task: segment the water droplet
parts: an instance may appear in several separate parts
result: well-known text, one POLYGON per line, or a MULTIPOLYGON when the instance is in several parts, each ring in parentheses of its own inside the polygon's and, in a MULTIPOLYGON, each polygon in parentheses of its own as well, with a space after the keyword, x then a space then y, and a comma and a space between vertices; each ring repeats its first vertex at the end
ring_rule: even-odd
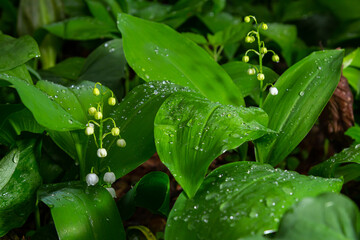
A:
POLYGON ((74 122, 72 121, 74 120, 70 119, 67 121, 71 124, 74 122))
POLYGON ((305 96, 303 95, 305 94, 304 91, 302 91, 298 94, 301 96, 305 96))

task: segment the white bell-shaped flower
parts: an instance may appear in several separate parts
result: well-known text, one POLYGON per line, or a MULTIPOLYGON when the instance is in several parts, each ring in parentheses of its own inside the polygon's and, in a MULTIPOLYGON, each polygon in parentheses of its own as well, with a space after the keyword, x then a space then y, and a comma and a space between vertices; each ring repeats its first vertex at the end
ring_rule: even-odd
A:
POLYGON ((269 88, 269 91, 271 95, 277 95, 278 93, 278 89, 275 87, 273 86, 269 88))
POLYGON ((109 193, 110 193, 113 198, 116 198, 116 193, 114 188, 110 187, 111 188, 106 188, 109 193))
POLYGON ((93 186, 97 184, 99 180, 98 176, 94 173, 89 173, 88 175, 87 173, 86 180, 88 186, 93 186))
POLYGON ((99 148, 97 151, 97 156, 100 158, 105 158, 107 155, 107 150, 104 148, 99 148))
POLYGON ((112 172, 107 172, 105 173, 103 178, 104 182, 111 184, 115 182, 116 181, 116 177, 114 173, 112 172))

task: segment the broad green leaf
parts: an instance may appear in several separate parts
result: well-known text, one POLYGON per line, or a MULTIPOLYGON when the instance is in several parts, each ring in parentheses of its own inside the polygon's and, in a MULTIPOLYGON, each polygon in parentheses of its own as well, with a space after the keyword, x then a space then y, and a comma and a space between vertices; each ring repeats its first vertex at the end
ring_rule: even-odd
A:
POLYGON ((122 39, 116 39, 107 42, 100 46, 96 49, 87 57, 79 75, 79 80, 86 80, 96 82, 100 82, 108 87, 114 91, 114 92, 119 98, 123 96, 123 84, 121 78, 125 78, 125 70, 126 62, 123 50, 122 43, 122 39))
POLYGON ((198 15, 198 16, 205 25, 214 33, 221 31, 225 29, 230 25, 237 24, 242 21, 241 20, 241 19, 235 17, 229 13, 225 12, 221 12, 217 14, 214 14, 211 12, 205 15, 198 15))
MULTIPOLYGON (((253 66, 250 64, 238 61, 233 62, 229 62, 223 65, 222 66, 226 72, 227 72, 234 82, 240 89, 243 96, 245 97, 251 94, 255 95, 256 93, 258 96, 260 89, 260 85, 259 81, 255 75, 249 75, 246 71, 253 66)), ((264 86, 269 83, 273 83, 280 77, 271 69, 263 66, 263 71, 265 75, 264 86)))
POLYGON ((269 23, 268 26, 268 30, 264 31, 262 29, 261 34, 267 37, 268 37, 275 42, 280 46, 282 50, 282 54, 286 61, 288 65, 292 65, 292 58, 291 60, 292 55, 293 47, 297 37, 297 30, 295 25, 291 25, 276 23, 269 23))
POLYGON ((2 73, 7 74, 10 76, 13 76, 21 79, 31 84, 33 84, 33 82, 29 72, 27 69, 27 66, 24 64, 21 65, 12 69, 8 70, 2 73))
POLYGON ((345 149, 341 152, 335 155, 324 162, 317 165, 310 170, 309 174, 317 176, 328 177, 344 177, 344 181, 347 182, 356 178, 360 176, 360 144, 358 144, 345 149))
POLYGON ((279 230, 275 239, 282 240, 301 240, 305 239, 312 240, 324 239, 341 240, 354 240, 359 239, 360 233, 360 215, 359 210, 355 203, 345 196, 333 193, 326 193, 316 197, 303 199, 303 200, 289 209, 287 213, 285 213, 280 223, 279 230))
POLYGON ((303 176, 295 172, 274 169, 270 165, 253 162, 238 162, 224 165, 216 169, 207 176, 194 198, 188 199, 184 193, 180 195, 169 215, 165 232, 165 239, 180 240, 186 239, 191 240, 205 239, 209 240, 228 239, 239 239, 251 234, 261 234, 277 230, 280 219, 287 209, 295 203, 305 197, 315 196, 321 193, 330 191, 339 192, 343 182, 338 179, 327 179, 303 176))
POLYGON ((104 23, 104 24, 115 27, 115 22, 113 18, 111 16, 105 5, 101 2, 103 1, 95 0, 86 0, 86 3, 89 8, 90 11, 93 16, 104 23))
POLYGON ((146 81, 159 81, 168 80, 177 84, 188 87, 198 91, 210 100, 218 101, 224 104, 244 105, 244 101, 239 90, 228 75, 209 55, 206 51, 176 31, 165 25, 140 19, 126 14, 119 14, 118 19, 118 27, 122 34, 125 56, 129 65, 133 68, 136 73, 146 81))
MULTIPOLYGON (((71 111, 65 109, 56 101, 57 95, 52 96, 47 94, 34 86, 16 77, 10 76, 7 74, 0 73, 0 78, 11 83, 16 89, 21 99, 24 104, 32 113, 39 124, 45 127, 50 129, 59 131, 72 130, 77 129, 84 128, 85 124, 80 122, 71 115, 71 111)), ((74 114, 75 111, 71 110, 74 114)), ((59 92, 60 95, 63 92, 59 92)))
POLYGON ((347 79, 350 86, 355 90, 356 97, 357 99, 360 93, 360 70, 356 69, 358 68, 351 67, 347 67, 347 68, 343 70, 343 74, 346 78, 347 79))
POLYGON ((7 104, 3 105, 0 105, 0 111, 3 115, 0 121, 0 143, 8 145, 14 145, 17 135, 20 135, 24 131, 35 133, 41 133, 45 131, 45 128, 38 124, 34 118, 31 112, 21 104, 7 104))
POLYGON ((351 53, 344 57, 343 62, 343 69, 345 69, 350 66, 360 68, 360 48, 357 48, 357 49, 351 52, 351 53))
POLYGON ((111 33, 116 33, 117 31, 115 27, 104 24, 105 23, 101 21, 90 17, 76 17, 78 18, 73 18, 65 20, 61 22, 58 22, 46 25, 44 28, 51 33, 57 36, 65 39, 76 40, 88 40, 102 38, 114 38, 114 35, 111 33))
POLYGON ((328 50, 313 53, 288 69, 285 73, 280 76, 275 85, 279 91, 278 95, 274 96, 269 94, 264 103, 263 108, 269 116, 269 123, 268 128, 279 132, 277 136, 272 136, 263 138, 256 142, 256 152, 258 161, 269 163, 274 166, 281 162, 300 142, 310 130, 333 93, 339 82, 343 55, 343 50, 328 50))
POLYGON ((24 36, 17 39, 0 33, 0 57, 1 55, 0 62, 0 71, 4 71, 12 69, 25 63, 31 59, 35 57, 40 57, 40 52, 38 46, 36 42, 32 37, 28 36, 24 36))
POLYGON ((356 144, 360 143, 360 128, 357 124, 356 126, 352 127, 347 130, 346 129, 345 135, 346 135, 352 138, 353 139, 355 144, 356 144))
POLYGON ((169 212, 170 192, 170 181, 168 175, 162 172, 155 171, 149 173, 140 179, 136 184, 117 204, 121 215, 123 219, 127 219, 133 215, 135 211, 136 207, 141 207, 146 208, 156 213, 160 213, 167 216, 169 212))
POLYGON ((36 197, 36 192, 41 183, 41 178, 39 174, 36 159, 40 153, 35 144, 35 140, 30 140, 19 142, 18 147, 11 150, 0 162, 0 194, 1 198, 0 205, 0 237, 5 235, 10 230, 14 228, 21 227, 35 207, 36 197))
POLYGON ((78 57, 71 57, 57 64, 53 67, 40 72, 42 79, 51 80, 51 79, 47 78, 52 76, 50 75, 54 75, 57 77, 64 78, 70 80, 77 80, 80 75, 81 68, 83 67, 84 63, 84 58, 78 57))
MULTIPOLYGON (((191 91, 191 90, 169 82, 152 82, 141 85, 135 88, 116 106, 112 107, 111 112, 109 110, 109 115, 105 115, 113 118, 120 129, 120 136, 126 140, 126 148, 121 148, 116 145, 117 138, 109 135, 104 141, 104 146, 108 151, 108 156, 100 162, 100 172, 106 172, 109 166, 118 178, 125 175, 140 165, 151 157, 156 151, 154 140, 154 122, 155 116, 162 103, 171 95, 176 92, 191 91)), ((89 138, 89 146, 86 155, 86 168, 89 173, 92 166, 98 166, 99 159, 96 153, 97 149, 94 143, 93 138, 89 138)), ((111 129, 113 125, 109 120, 105 125, 104 129, 111 129)))
POLYGON ((344 0, 340 1, 332 0, 319 0, 319 4, 320 3, 327 8, 329 8, 333 14, 337 17, 342 21, 346 21, 359 19, 360 17, 360 5, 359 5, 357 0, 344 0))
POLYGON ((53 185, 46 185, 41 188, 39 194, 40 200, 50 207, 52 216, 58 233, 59 239, 64 239, 68 240, 83 239, 95 240, 99 239, 114 239, 125 240, 125 233, 119 212, 113 199, 109 193, 105 188, 98 186, 92 186, 88 187, 84 182, 70 182, 53 185))
POLYGON ((227 150, 236 148, 245 142, 256 139, 272 131, 266 128, 268 118, 265 112, 259 108, 251 108, 227 106, 212 102, 195 93, 178 93, 168 98, 160 108, 156 116, 154 124, 155 126, 154 133, 157 151, 161 160, 169 169, 177 181, 182 187, 188 196, 192 198, 200 186, 211 162, 217 157, 227 150))
POLYGON ((199 34, 194 33, 190 32, 183 32, 185 33, 180 33, 184 36, 191 40, 197 44, 206 45, 208 43, 205 37, 199 34))

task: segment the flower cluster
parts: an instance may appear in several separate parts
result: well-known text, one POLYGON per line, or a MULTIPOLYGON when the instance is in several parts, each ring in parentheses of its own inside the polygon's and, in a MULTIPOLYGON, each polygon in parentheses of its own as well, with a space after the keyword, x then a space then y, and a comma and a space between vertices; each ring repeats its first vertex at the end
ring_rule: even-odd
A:
POLYGON ((90 136, 90 134, 94 136, 95 143, 98 148, 97 153, 98 158, 105 158, 107 155, 107 150, 103 146, 103 141, 107 135, 111 135, 118 138, 116 144, 120 147, 126 147, 126 141, 120 137, 120 129, 116 125, 115 121, 111 117, 103 119, 103 96, 109 91, 110 91, 112 96, 107 99, 108 105, 113 106, 116 104, 116 98, 111 90, 106 91, 103 94, 97 86, 101 86, 101 83, 96 83, 92 93, 96 96, 102 96, 101 101, 97 103, 97 107, 90 107, 88 110, 88 114, 96 120, 89 120, 89 121, 85 130, 85 134, 90 136), (106 121, 111 121, 114 127, 108 133, 103 133, 103 126, 106 121), (95 130, 95 126, 99 127, 99 136, 100 137, 96 138, 95 130))
MULTIPOLYGON (((244 18, 245 23, 249 23, 253 20, 256 26, 256 30, 251 30, 245 38, 245 43, 254 43, 257 39, 258 50, 250 49, 246 51, 244 57, 243 55, 242 61, 246 63, 249 62, 250 58, 248 54, 252 52, 258 56, 259 60, 259 67, 253 66, 247 70, 248 75, 253 75, 257 74, 257 78, 260 82, 260 107, 262 106, 262 102, 263 82, 265 80, 265 76, 263 72, 263 66, 262 61, 264 57, 267 53, 272 53, 272 61, 276 62, 280 62, 280 57, 272 50, 267 49, 265 45, 264 41, 261 41, 260 34, 260 30, 264 30, 264 31, 268 30, 268 25, 262 21, 259 25, 254 15, 253 16, 249 15, 244 18)), ((270 94, 274 95, 278 95, 278 90, 270 83, 271 87, 269 90, 270 94)))
MULTIPOLYGON (((115 189, 111 187, 111 183, 112 184, 116 181, 116 177, 114 173, 110 171, 110 167, 109 170, 109 171, 104 174, 103 179, 104 182, 103 187, 105 187, 114 199, 115 197, 116 199, 116 194, 115 189)), ((86 178, 86 182, 88 186, 94 186, 99 182, 99 178, 97 174, 95 173, 94 172, 94 168, 92 168, 91 171, 91 173, 87 174, 86 178)))

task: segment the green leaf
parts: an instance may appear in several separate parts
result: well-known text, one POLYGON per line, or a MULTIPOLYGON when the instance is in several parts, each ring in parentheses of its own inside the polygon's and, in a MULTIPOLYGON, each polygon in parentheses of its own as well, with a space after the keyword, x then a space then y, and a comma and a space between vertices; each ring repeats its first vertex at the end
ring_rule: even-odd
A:
POLYGON ((342 21, 346 21, 359 19, 360 17, 360 5, 359 5, 357 0, 342 0, 341 2, 334 0, 319 0, 320 3, 331 10, 332 13, 342 21))
POLYGON ((343 69, 345 69, 350 66, 360 68, 360 48, 357 48, 357 49, 353 51, 349 54, 344 57, 343 62, 343 69))
POLYGON ((360 93, 360 70, 357 69, 353 67, 347 67, 347 68, 343 70, 343 74, 346 78, 347 79, 350 86, 355 90, 356 97, 357 99, 360 93))
POLYGON ((39 194, 41 200, 50 207, 52 216, 60 239, 87 239, 91 240, 100 239, 116 239, 125 240, 125 233, 119 212, 117 210, 115 202, 109 193, 104 187, 94 186, 87 187, 85 183, 81 182, 70 182, 53 185, 45 185, 40 189, 39 194))
MULTIPOLYGON (((227 72, 234 82, 240 89, 243 96, 245 97, 251 94, 254 95, 259 94, 260 89, 260 85, 259 81, 255 75, 250 75, 246 72, 249 68, 253 67, 253 65, 246 63, 238 61, 230 62, 223 65, 222 66, 226 72, 227 72)), ((271 69, 267 67, 263 67, 263 72, 265 75, 264 86, 269 83, 273 83, 279 78, 278 74, 271 69)))
POLYGON ((205 45, 208 43, 205 37, 199 34, 194 33, 190 32, 182 32, 184 33, 180 33, 184 36, 196 43, 196 44, 205 45))
POLYGON ((135 211, 136 207, 141 207, 146 208, 156 213, 160 213, 167 216, 169 212, 170 192, 170 181, 168 175, 162 172, 151 172, 142 177, 140 181, 118 202, 118 207, 121 215, 123 219, 127 219, 132 216, 135 211))
MULTIPOLYGON (((169 82, 152 82, 141 85, 135 88, 126 96, 122 102, 109 111, 109 116, 113 118, 120 129, 121 137, 125 139, 126 143, 126 148, 121 148, 115 145, 117 138, 108 135, 104 142, 104 146, 108 151, 108 155, 101 163, 99 172, 106 172, 109 166, 116 175, 118 177, 124 176, 150 158, 156 152, 154 140, 154 122, 155 116, 162 103, 171 95, 176 92, 191 91, 191 90, 169 82)), ((93 138, 89 138, 89 145, 86 156, 86 168, 89 173, 92 166, 97 166, 99 159, 96 153, 97 149, 94 143, 93 138)), ((108 121, 104 124, 104 129, 112 129, 112 123, 108 121)))
POLYGON ((154 124, 155 126, 154 133, 157 151, 161 160, 169 169, 177 181, 182 187, 188 196, 192 198, 200 186, 211 162, 217 157, 227 150, 236 148, 246 141, 250 141, 258 138, 272 131, 265 127, 268 119, 266 113, 258 108, 251 108, 227 106, 212 102, 195 93, 178 93, 168 98, 161 107, 156 116, 154 124))
POLYGON ((76 17, 78 18, 73 18, 58 22, 46 25, 44 28, 51 33, 57 36, 65 39, 76 40, 88 40, 102 38, 114 38, 114 35, 112 33, 118 32, 114 26, 110 26, 99 20, 89 17, 76 17))
POLYGON ((81 71, 79 79, 82 80, 87 80, 95 82, 100 82, 108 87, 113 90, 116 95, 120 98, 123 94, 123 84, 121 78, 125 78, 125 71, 126 61, 123 50, 122 43, 122 39, 116 39, 107 42, 95 49, 86 59, 81 71))
POLYGON ((31 112, 21 104, 5 104, 0 106, 0 112, 4 115, 0 121, 0 143, 8 145, 14 145, 17 135, 21 135, 21 132, 26 131, 34 133, 41 133, 45 131, 45 128, 38 124, 34 118, 31 112))
POLYGON ((276 231, 278 227, 279 221, 288 208, 292 206, 295 202, 305 197, 315 196, 323 192, 336 191, 341 191, 342 181, 338 179, 327 179, 303 176, 295 172, 273 169, 270 165, 253 162, 238 162, 224 165, 216 169, 208 175, 193 199, 188 199, 184 193, 179 196, 169 216, 165 233, 165 239, 180 240, 184 239, 191 240, 206 239, 210 240, 227 239, 239 239, 251 234, 262 234, 271 230, 276 231))
POLYGON ((261 30, 261 34, 267 37, 268 37, 275 42, 280 46, 282 50, 282 54, 286 61, 288 65, 292 65, 292 55, 293 47, 297 37, 297 30, 295 25, 291 25, 276 23, 269 23, 268 26, 268 30, 261 30))
POLYGON ((269 163, 274 166, 281 162, 300 142, 310 130, 333 93, 339 82, 343 54, 343 50, 328 50, 313 53, 288 69, 285 73, 280 76, 275 85, 279 92, 279 94, 275 96, 269 94, 264 103, 263 108, 269 116, 269 128, 278 132, 277 136, 271 136, 260 139, 256 143, 256 152, 258 161, 269 163))
POLYGON ((91 13, 94 17, 110 26, 114 26, 115 28, 115 22, 113 18, 111 16, 109 12, 106 8, 106 7, 101 1, 97 0, 87 0, 85 1, 91 13))
POLYGON ((84 64, 84 58, 78 57, 70 57, 72 58, 68 58, 52 67, 40 72, 41 75, 43 79, 49 80, 51 80, 46 77, 48 76, 54 75, 57 77, 63 78, 74 81, 77 80, 80 74, 81 69, 84 64))
POLYGON ((360 176, 360 144, 358 144, 345 149, 341 152, 335 155, 324 162, 317 165, 310 170, 309 174, 317 176, 328 177, 344 177, 344 181, 347 182, 356 178, 360 176))
MULTIPOLYGON (((50 129, 60 131, 79 129, 86 127, 84 124, 80 122, 70 114, 73 113, 80 116, 78 112, 77 112, 72 109, 71 108, 69 112, 62 107, 68 103, 61 105, 56 101, 49 98, 53 97, 55 100, 57 95, 51 96, 45 93, 39 89, 32 85, 16 77, 10 76, 8 74, 0 73, 0 78, 11 83, 16 89, 21 99, 24 104, 33 114, 38 123, 43 126, 50 129)), ((55 89, 55 84, 53 84, 54 88, 50 88, 47 90, 51 91, 55 89)), ((62 92, 57 93, 60 95, 62 92)), ((64 89, 66 94, 66 89, 64 89)))
POLYGON ((306 198, 294 206, 284 215, 280 224, 279 231, 276 235, 276 239, 283 240, 301 240, 305 239, 312 240, 321 239, 344 240, 358 239, 360 235, 360 215, 359 210, 355 203, 345 196, 333 193, 326 193, 313 198, 306 198))
POLYGON ((41 183, 41 178, 38 171, 36 159, 40 152, 36 148, 34 140, 24 141, 18 143, 19 147, 12 149, 0 162, 0 193, 1 197, 0 206, 0 237, 5 235, 10 230, 14 228, 21 227, 35 207, 36 197, 36 192, 41 183))
POLYGON ((345 135, 346 135, 352 138, 353 139, 355 144, 356 144, 360 143, 360 127, 357 125, 353 127, 350 127, 347 131, 346 129, 345 135))
POLYGON ((11 37, 0 33, 0 46, 1 44, 0 53, 0 71, 4 71, 12 69, 25 63, 31 59, 35 57, 40 57, 40 52, 38 46, 36 42, 32 37, 28 36, 24 36, 17 39, 11 37))
POLYGON ((119 14, 118 19, 118 25, 123 37, 124 50, 127 61, 137 74, 146 81, 159 81, 168 80, 182 86, 186 86, 198 91, 210 100, 218 101, 224 104, 243 105, 244 101, 239 90, 227 74, 209 55, 206 51, 176 31, 165 25, 140 19, 126 14, 119 14))

